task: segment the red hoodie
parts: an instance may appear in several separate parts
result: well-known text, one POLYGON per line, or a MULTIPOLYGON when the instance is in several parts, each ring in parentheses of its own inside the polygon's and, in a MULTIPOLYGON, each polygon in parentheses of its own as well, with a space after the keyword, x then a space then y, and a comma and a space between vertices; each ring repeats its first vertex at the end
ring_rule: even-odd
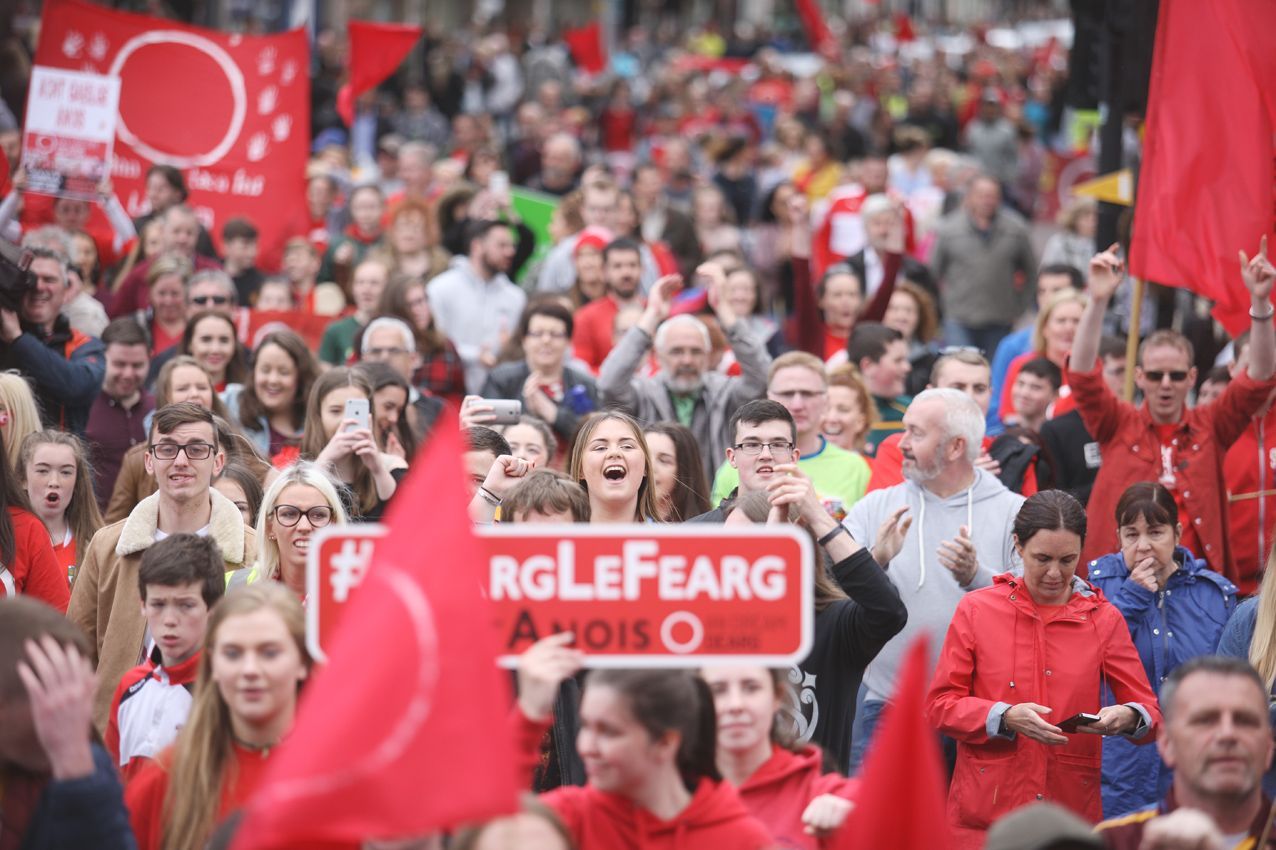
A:
MULTIPOLYGON (((586 786, 564 786, 541 795, 540 800, 553 809, 563 822, 578 850, 695 850, 700 847, 716 850, 761 850, 774 847, 775 843, 765 827, 752 817, 732 785, 707 779, 701 780, 686 808, 671 820, 661 820, 625 797, 586 786)), ((518 736, 525 754, 534 759, 535 748, 550 724, 529 721, 518 712, 518 736)))
POLYGON ((852 801, 858 792, 859 782, 836 773, 822 773, 823 756, 820 748, 807 745, 795 752, 774 746, 771 758, 755 771, 738 789, 738 794, 746 809, 768 829, 777 847, 813 850, 825 846, 826 842, 807 834, 801 816, 813 798, 829 793, 852 801))

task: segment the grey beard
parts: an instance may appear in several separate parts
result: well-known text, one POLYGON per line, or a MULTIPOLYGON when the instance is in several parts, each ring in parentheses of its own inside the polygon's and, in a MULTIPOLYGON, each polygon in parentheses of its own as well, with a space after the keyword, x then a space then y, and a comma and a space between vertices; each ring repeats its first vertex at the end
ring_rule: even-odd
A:
POLYGON ((910 464, 906 461, 902 464, 901 472, 905 478, 917 484, 923 484, 936 478, 942 473, 944 468, 942 464, 937 464, 932 467, 928 468, 915 463, 910 464))
POLYGON ((662 379, 668 389, 677 394, 683 394, 688 395, 698 393, 703 387, 703 381, 702 377, 690 378, 677 378, 668 373, 662 373, 662 379))

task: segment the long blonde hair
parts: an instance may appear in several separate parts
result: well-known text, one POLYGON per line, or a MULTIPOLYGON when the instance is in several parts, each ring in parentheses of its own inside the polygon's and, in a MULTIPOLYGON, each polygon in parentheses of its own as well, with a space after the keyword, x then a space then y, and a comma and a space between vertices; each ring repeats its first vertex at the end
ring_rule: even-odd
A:
POLYGON ((19 462, 22 443, 26 436, 41 429, 42 425, 40 413, 31 386, 23 376, 14 372, 0 372, 0 401, 8 412, 10 418, 9 439, 4 447, 11 469, 17 469, 19 462))
POLYGON ((1088 296, 1083 292, 1072 289, 1068 289, 1053 296, 1039 312, 1035 322, 1032 337, 1032 351, 1044 357, 1047 353, 1047 342, 1044 335, 1045 328, 1055 311, 1062 306, 1074 303, 1079 304, 1084 308, 1088 302, 1088 296))
POLYGON ((334 514, 330 524, 341 525, 348 523, 348 514, 332 479, 320 466, 312 462, 302 460, 284 469, 271 484, 264 494, 256 525, 258 547, 257 578, 282 581, 278 543, 270 539, 267 526, 283 490, 294 483, 310 486, 321 492, 334 514))
POLYGON ((643 456, 644 464, 644 478, 638 487, 636 511, 638 515, 635 521, 642 522, 659 519, 659 515, 654 493, 654 468, 650 453, 647 447, 643 430, 634 418, 617 410, 607 410, 589 415, 581 424, 574 440, 569 463, 569 477, 576 482, 588 493, 588 486, 584 476, 583 462, 587 445, 593 433, 603 421, 618 420, 630 429, 643 456))
POLYGON ((308 671, 313 663, 305 644, 304 614, 300 602, 292 592, 277 582, 261 581, 234 590, 214 606, 210 616, 200 661, 198 678, 189 716, 175 743, 170 770, 170 779, 163 810, 163 848, 197 848, 205 845, 215 825, 224 785, 234 781, 233 735, 230 711, 212 677, 212 664, 217 636, 221 626, 231 617, 250 614, 263 609, 271 609, 281 617, 308 671))
POLYGON ((1265 682, 1270 692, 1276 681, 1276 545, 1274 545, 1267 558, 1257 604, 1257 612, 1254 630, 1250 643, 1248 657, 1249 661, 1265 682))

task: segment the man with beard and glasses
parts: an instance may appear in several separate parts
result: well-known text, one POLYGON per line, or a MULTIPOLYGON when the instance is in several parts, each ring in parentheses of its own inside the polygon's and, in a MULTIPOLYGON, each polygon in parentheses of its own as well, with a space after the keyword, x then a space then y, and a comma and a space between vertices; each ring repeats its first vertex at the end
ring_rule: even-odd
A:
POLYGON ((709 295, 709 303, 740 365, 741 376, 730 377, 709 369, 710 335, 706 325, 693 316, 684 314, 669 318, 673 296, 682 286, 681 275, 663 276, 652 289, 645 310, 635 326, 622 337, 601 366, 598 383, 604 406, 619 407, 644 422, 675 421, 691 429, 701 450, 701 459, 711 480, 717 461, 726 455, 730 435, 727 425, 737 406, 765 395, 771 358, 761 340, 755 339, 743 317, 737 316, 722 293, 726 274, 714 263, 704 263, 696 270, 709 295), (660 370, 652 377, 634 374, 654 344, 660 370))
POLYGON ((952 388, 929 388, 916 397, 903 415, 904 435, 899 445, 903 458, 903 483, 869 493, 852 507, 844 523, 856 540, 876 540, 872 555, 888 572, 909 612, 907 625, 884 646, 864 677, 864 706, 857 714, 851 767, 861 764, 881 713, 895 686, 895 680, 906 652, 918 636, 925 633, 929 642, 929 671, 933 673, 951 617, 964 593, 991 585, 992 577, 1013 567, 1012 525, 1025 497, 1008 490, 994 475, 977 467, 986 425, 983 410, 966 392, 952 388))

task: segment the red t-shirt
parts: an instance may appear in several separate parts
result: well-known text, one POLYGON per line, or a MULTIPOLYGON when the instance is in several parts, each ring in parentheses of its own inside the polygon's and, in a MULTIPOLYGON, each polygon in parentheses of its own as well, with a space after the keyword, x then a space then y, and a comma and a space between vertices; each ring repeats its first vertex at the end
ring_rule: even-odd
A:
POLYGON ((153 343, 151 355, 155 356, 180 343, 184 332, 184 328, 175 334, 168 334, 158 322, 151 322, 151 330, 153 343))

